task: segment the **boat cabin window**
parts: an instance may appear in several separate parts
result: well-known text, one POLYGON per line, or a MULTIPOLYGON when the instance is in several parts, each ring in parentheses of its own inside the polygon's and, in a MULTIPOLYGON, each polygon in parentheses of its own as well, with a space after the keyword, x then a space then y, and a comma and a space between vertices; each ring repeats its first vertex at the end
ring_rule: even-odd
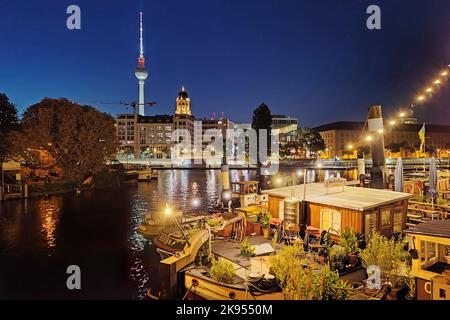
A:
POLYGON ((420 251, 421 267, 423 269, 427 269, 438 262, 438 244, 434 243, 435 242, 423 241, 422 239, 421 244, 421 253, 420 251))
POLYGON ((382 208, 381 211, 381 227, 387 227, 391 225, 391 208, 382 208))
POLYGON ((377 229, 377 215, 376 211, 371 211, 373 212, 367 212, 365 215, 365 233, 366 237, 370 236, 371 233, 376 231, 377 229))
POLYGON ((403 206, 396 206, 394 209, 394 219, 393 232, 396 233, 401 233, 403 230, 403 206))
POLYGON ((320 226, 321 230, 322 230, 330 231, 330 233, 340 234, 341 232, 341 213, 337 211, 329 209, 322 209, 320 215, 320 226))

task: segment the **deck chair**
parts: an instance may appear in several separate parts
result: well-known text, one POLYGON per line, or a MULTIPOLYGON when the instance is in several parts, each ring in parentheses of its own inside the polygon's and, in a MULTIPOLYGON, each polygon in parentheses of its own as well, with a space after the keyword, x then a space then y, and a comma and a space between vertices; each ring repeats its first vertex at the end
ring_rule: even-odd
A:
POLYGON ((285 239, 286 243, 290 245, 297 244, 301 245, 303 244, 303 240, 300 235, 300 226, 293 224, 287 224, 285 227, 285 239))

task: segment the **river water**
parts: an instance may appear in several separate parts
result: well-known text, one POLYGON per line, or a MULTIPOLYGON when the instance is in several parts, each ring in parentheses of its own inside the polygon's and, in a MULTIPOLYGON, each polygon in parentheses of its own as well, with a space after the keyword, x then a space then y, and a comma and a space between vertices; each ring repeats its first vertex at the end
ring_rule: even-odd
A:
MULTIPOLYGON (((142 222, 145 212, 159 210, 167 204, 176 209, 187 211, 192 210, 192 199, 199 199, 200 209, 212 209, 220 199, 220 172, 216 170, 160 170, 159 179, 129 187, 89 191, 78 195, 74 193, 25 200, 21 201, 13 200, 0 203, 0 299, 143 299, 148 288, 156 292, 159 285, 158 276, 158 267, 159 257, 151 243, 134 230, 142 222), (69 265, 78 265, 81 270, 81 290, 68 290, 66 286, 67 275, 66 270, 69 265)), ((276 187, 291 183, 303 183, 296 168, 281 169, 279 174, 271 179, 266 187, 276 187)), ((330 175, 356 178, 354 170, 348 171, 310 170, 307 175, 308 182, 321 181, 330 175)), ((253 179, 256 173, 250 170, 231 170, 231 181, 253 179)))

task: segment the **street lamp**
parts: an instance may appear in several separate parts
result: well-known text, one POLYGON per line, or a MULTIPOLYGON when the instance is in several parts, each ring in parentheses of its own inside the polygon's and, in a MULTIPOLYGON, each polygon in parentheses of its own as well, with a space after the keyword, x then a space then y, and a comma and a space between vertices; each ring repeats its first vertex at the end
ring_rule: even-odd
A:
POLYGON ((166 203, 166 208, 164 210, 165 215, 168 215, 172 214, 172 210, 166 203))
POLYGON ((193 199, 192 201, 192 205, 194 208, 198 208, 198 207, 200 203, 199 199, 193 199))
POLYGON ((370 142, 373 140, 373 137, 371 136, 367 136, 366 139, 369 143, 370 142))

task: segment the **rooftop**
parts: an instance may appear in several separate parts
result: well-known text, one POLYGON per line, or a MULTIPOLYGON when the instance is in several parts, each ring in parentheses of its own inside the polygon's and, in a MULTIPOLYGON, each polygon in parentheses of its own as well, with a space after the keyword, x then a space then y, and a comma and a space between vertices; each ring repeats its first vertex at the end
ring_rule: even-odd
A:
POLYGON ((404 232, 410 234, 422 235, 433 236, 437 237, 450 238, 450 220, 433 220, 431 221, 424 222, 412 227, 404 232))
MULTIPOLYGON (((355 130, 359 131, 363 130, 365 123, 363 122, 342 121, 330 123, 314 128, 314 131, 319 132, 329 131, 336 130, 355 130)), ((402 124, 393 127, 393 131, 411 132, 415 132, 416 133, 420 131, 423 125, 424 124, 402 124)), ((450 126, 441 125, 425 124, 427 132, 437 132, 450 133, 450 126)))
MULTIPOLYGON (((397 201, 408 199, 413 196, 406 193, 400 193, 392 191, 349 186, 348 184, 344 186, 331 186, 328 188, 322 183, 312 183, 306 185, 306 201, 310 202, 354 210, 360 211, 364 211, 397 201)), ((304 184, 294 186, 267 190, 263 190, 262 193, 269 194, 269 196, 276 196, 286 198, 291 198, 302 201, 304 192, 304 184)))

